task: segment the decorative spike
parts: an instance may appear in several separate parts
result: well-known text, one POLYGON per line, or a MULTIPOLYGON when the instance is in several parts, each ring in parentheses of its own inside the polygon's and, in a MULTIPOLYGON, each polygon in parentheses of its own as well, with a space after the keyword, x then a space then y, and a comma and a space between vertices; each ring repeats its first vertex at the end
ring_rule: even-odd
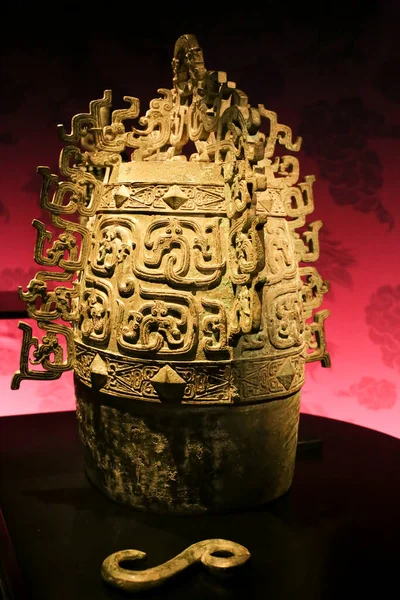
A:
POLYGON ((174 400, 178 401, 182 399, 186 385, 186 381, 172 368, 168 365, 166 365, 160 369, 156 375, 151 378, 151 383, 161 398, 169 401, 174 400))
POLYGON ((122 185, 114 194, 114 198, 117 208, 120 208, 124 203, 130 196, 130 190, 124 185, 122 185))
POLYGON ((101 389, 106 384, 108 376, 107 366, 98 353, 96 355, 91 365, 90 370, 91 380, 93 388, 97 390, 101 389))
POLYGON ((178 209, 188 200, 188 196, 176 185, 172 185, 163 197, 164 202, 171 208, 174 210, 178 209))
POLYGON ((295 372, 289 358, 283 365, 276 376, 279 382, 284 386, 286 390, 290 389, 292 382, 295 376, 295 372))

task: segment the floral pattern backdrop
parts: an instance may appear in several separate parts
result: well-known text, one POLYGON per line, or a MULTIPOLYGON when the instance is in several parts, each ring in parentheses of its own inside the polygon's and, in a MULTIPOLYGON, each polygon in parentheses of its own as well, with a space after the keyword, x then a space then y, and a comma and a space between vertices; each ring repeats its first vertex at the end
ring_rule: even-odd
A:
POLYGON ((0 75, 0 231, 3 251, 0 272, 0 333, 2 342, 0 350, 0 416, 75 409, 72 376, 67 372, 60 380, 41 383, 23 381, 19 392, 10 391, 10 379, 18 364, 22 333, 18 330, 14 312, 25 309, 16 292, 19 285, 25 286, 37 269, 32 259, 36 233, 30 222, 35 218, 47 221, 38 204, 40 179, 35 167, 46 164, 56 173, 60 145, 57 135, 57 123, 68 125, 73 114, 86 111, 90 99, 101 97, 104 89, 112 89, 115 106, 123 107, 123 94, 139 96, 143 111, 159 87, 171 87, 170 63, 175 40, 184 33, 195 33, 203 50, 207 68, 227 71, 228 77, 247 93, 251 104, 263 103, 303 138, 300 162, 303 175, 316 174, 314 219, 322 219, 325 227, 320 231, 321 255, 317 266, 322 276, 331 282, 330 292, 325 296, 324 307, 332 311, 325 328, 333 367, 324 370, 319 364, 307 365, 307 381, 302 393, 302 411, 355 423, 400 437, 400 173, 400 58, 397 27, 400 17, 399 3, 349 1, 344 5, 326 3, 315 9, 304 4, 283 8, 280 3, 240 8, 240 14, 215 9, 194 15, 165 7, 153 15, 126 6, 123 19, 113 20, 99 9, 84 15, 76 5, 61 16, 41 13, 38 26, 33 30, 29 10, 40 12, 38 7, 10 8, 3 29, 0 75))

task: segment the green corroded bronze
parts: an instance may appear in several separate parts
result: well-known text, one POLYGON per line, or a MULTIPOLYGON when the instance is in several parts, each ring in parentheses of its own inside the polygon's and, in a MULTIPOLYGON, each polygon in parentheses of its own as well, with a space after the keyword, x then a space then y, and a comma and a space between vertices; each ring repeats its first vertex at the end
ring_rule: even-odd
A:
POLYGON ((195 36, 185 34, 175 43, 172 89, 161 89, 136 127, 125 129, 124 121, 139 118, 139 99, 126 95, 128 108, 111 111, 111 91, 90 103, 89 112, 74 116, 70 133, 59 127, 65 145, 60 158, 61 181, 45 167, 38 167, 43 180, 40 205, 50 213, 52 225, 62 231, 56 239, 39 220, 33 223, 37 230, 36 261, 44 267, 20 294, 44 334, 40 342, 27 324, 19 324, 24 334, 20 368, 11 385, 17 389, 23 379, 55 379, 65 370, 74 368, 78 423, 84 449, 86 469, 90 480, 113 500, 141 509, 188 513, 254 506, 280 496, 290 487, 294 469, 301 390, 306 362, 319 360, 329 367, 323 325, 329 311, 316 312, 329 285, 309 263, 318 258, 320 220, 304 225, 314 206, 312 175, 299 182, 299 160, 293 155, 300 150, 301 138, 293 139, 290 128, 278 122, 277 115, 263 106, 251 107, 246 96, 223 72, 207 70, 195 36))
POLYGON ((224 574, 245 564, 250 559, 250 554, 245 547, 231 541, 222 539, 210 539, 193 544, 178 555, 161 565, 149 569, 138 571, 127 569, 124 565, 129 561, 142 560, 146 558, 146 554, 141 551, 132 549, 119 551, 107 557, 102 564, 101 573, 104 580, 110 585, 118 589, 130 592, 138 592, 160 586, 167 581, 192 565, 200 562, 213 574, 224 574))

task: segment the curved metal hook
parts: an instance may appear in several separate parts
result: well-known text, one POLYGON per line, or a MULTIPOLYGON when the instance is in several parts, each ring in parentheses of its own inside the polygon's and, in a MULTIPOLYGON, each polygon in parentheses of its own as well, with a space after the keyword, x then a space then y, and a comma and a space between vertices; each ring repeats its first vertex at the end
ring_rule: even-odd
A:
POLYGON ((112 554, 105 559, 101 568, 101 573, 103 580, 112 586, 125 591, 135 592, 159 586, 171 578, 196 562, 200 562, 213 573, 222 574, 232 568, 240 566, 247 562, 250 557, 249 551, 243 546, 234 542, 222 539, 210 539, 193 544, 175 557, 160 565, 146 570, 136 571, 120 566, 125 561, 139 560, 146 558, 146 553, 133 549, 120 551, 112 554))

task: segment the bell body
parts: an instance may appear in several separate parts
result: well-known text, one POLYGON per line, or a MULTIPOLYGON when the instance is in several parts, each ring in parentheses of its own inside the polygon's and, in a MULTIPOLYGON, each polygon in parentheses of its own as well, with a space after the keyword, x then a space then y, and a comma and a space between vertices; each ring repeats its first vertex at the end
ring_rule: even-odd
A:
POLYGON ((274 499, 289 490, 293 475, 299 414, 299 393, 304 380, 305 351, 298 265, 281 195, 275 189, 254 194, 251 219, 247 227, 229 217, 231 186, 227 186, 220 164, 191 162, 182 158, 162 161, 131 161, 113 169, 112 179, 104 184, 99 209, 86 225, 92 236, 90 255, 81 276, 80 318, 74 329, 76 356, 74 365, 78 423, 84 449, 86 469, 90 480, 113 500, 141 509, 187 513, 214 511, 252 506, 274 499))
POLYGON ((37 168, 43 179, 40 198, 41 207, 48 210, 53 229, 61 230, 57 238, 41 221, 33 220, 37 233, 35 260, 42 268, 19 295, 44 334, 39 341, 28 323, 19 323, 23 333, 20 368, 13 376, 12 387, 17 390, 23 379, 56 379, 67 370, 74 369, 78 422, 89 480, 113 500, 141 509, 182 513, 217 511, 260 505, 285 493, 292 482, 298 429, 300 391, 304 382, 305 362, 321 361, 323 366, 331 365, 323 329, 328 310, 316 312, 329 286, 314 267, 305 265, 318 259, 320 221, 305 223, 314 208, 312 174, 299 181, 300 165, 295 155, 302 143, 265 105, 251 106, 245 93, 221 71, 207 70, 196 37, 187 33, 176 41, 172 63, 173 89, 162 89, 141 118, 138 98, 126 95, 127 108, 112 110, 111 90, 89 104, 89 112, 73 116, 70 132, 59 126, 63 147, 59 162, 63 182, 45 166, 37 168))

